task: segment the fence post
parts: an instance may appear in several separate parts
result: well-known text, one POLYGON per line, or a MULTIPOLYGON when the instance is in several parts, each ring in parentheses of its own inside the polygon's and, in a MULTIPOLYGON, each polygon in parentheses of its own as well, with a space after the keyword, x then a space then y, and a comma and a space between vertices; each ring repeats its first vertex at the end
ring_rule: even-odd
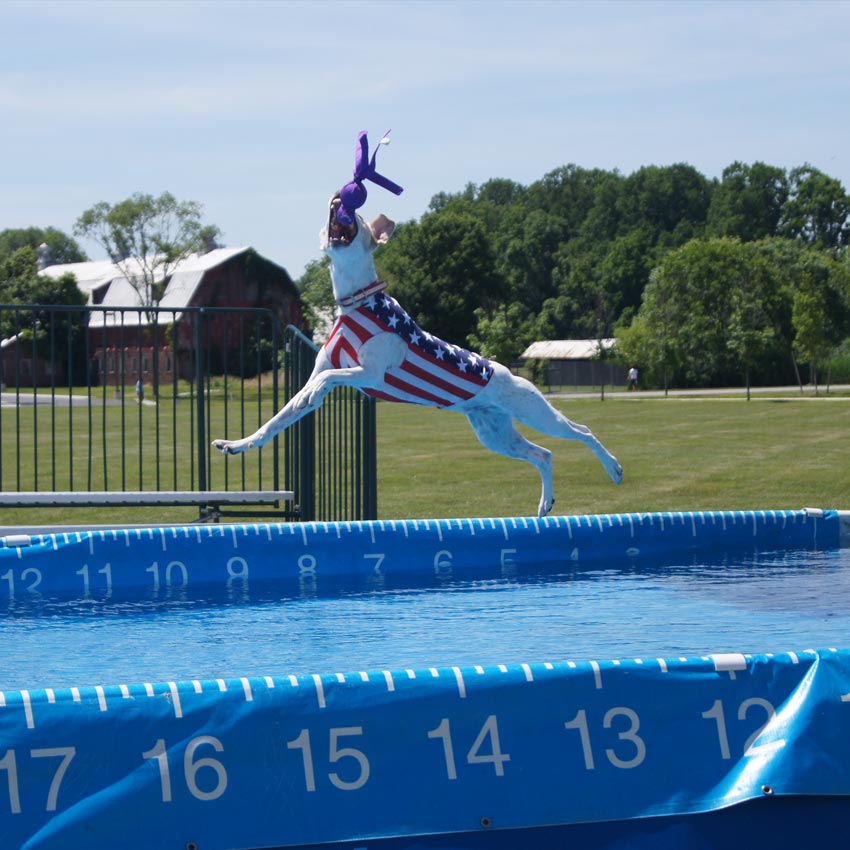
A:
MULTIPOLYGON (((300 485, 299 502, 302 520, 316 520, 316 413, 312 412, 301 419, 296 425, 298 437, 298 456, 294 461, 298 469, 298 478, 300 485)), ((316 356, 306 346, 300 345, 296 363, 295 378, 298 384, 293 387, 293 394, 299 391, 311 374, 316 356)))
POLYGON ((202 307, 197 314, 196 329, 196 348, 197 426, 198 444, 197 448, 198 470, 198 489, 202 491, 207 489, 206 472, 206 424, 204 367, 203 348, 203 328, 204 310, 202 307))
POLYGON ((364 499, 362 517, 367 520, 377 519, 377 432, 376 401, 372 398, 361 398, 364 411, 363 454, 364 478, 364 499))

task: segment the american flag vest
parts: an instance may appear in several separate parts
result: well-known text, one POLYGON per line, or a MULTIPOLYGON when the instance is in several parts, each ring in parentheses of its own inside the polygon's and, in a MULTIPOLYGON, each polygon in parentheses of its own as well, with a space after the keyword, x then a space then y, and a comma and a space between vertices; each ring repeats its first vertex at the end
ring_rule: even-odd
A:
POLYGON ((407 353, 402 363, 387 370, 383 379, 389 390, 363 389, 368 395, 386 400, 447 408, 472 398, 489 382, 494 370, 489 360, 465 349, 445 342, 424 331, 390 295, 385 293, 368 297, 354 310, 338 318, 324 347, 334 368, 350 368, 360 365, 359 352, 364 343, 380 333, 392 332, 407 342, 407 353))

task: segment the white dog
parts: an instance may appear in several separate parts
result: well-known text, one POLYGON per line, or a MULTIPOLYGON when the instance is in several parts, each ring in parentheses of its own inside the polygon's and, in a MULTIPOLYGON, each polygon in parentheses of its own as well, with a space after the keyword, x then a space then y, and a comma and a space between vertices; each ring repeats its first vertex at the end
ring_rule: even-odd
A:
POLYGON ((340 311, 330 337, 319 353, 312 374, 304 386, 278 413, 253 434, 238 440, 214 440, 213 445, 227 455, 261 447, 302 417, 317 409, 331 390, 344 385, 356 387, 376 397, 452 409, 465 415, 483 445, 492 451, 530 463, 538 469, 543 485, 537 516, 545 516, 554 504, 551 452, 525 439, 514 427, 514 420, 551 436, 581 441, 594 452, 615 484, 622 480, 622 467, 587 427, 574 423, 553 408, 529 381, 513 375, 506 367, 442 341, 423 331, 385 291, 386 285, 377 279, 372 253, 378 244, 388 242, 395 224, 382 214, 370 224, 359 215, 338 216, 341 204, 339 194, 331 201, 328 224, 321 234, 322 249, 328 254, 334 295, 340 311))

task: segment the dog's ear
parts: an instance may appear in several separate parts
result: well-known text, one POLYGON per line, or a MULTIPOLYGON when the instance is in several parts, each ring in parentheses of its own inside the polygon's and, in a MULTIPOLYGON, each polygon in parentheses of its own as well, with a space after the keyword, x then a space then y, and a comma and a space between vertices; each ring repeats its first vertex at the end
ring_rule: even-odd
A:
POLYGON ((395 228, 395 222, 387 218, 384 214, 381 214, 370 223, 370 227, 375 241, 379 244, 384 244, 388 242, 395 228))

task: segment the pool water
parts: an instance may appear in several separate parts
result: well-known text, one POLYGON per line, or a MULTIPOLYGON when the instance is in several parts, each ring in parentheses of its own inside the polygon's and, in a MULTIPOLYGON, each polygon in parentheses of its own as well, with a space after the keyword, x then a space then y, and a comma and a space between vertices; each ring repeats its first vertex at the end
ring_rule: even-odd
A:
POLYGON ((564 565, 502 572, 502 577, 460 581, 421 576, 406 579, 377 576, 302 582, 230 582, 226 588, 165 588, 157 592, 94 593, 78 599, 53 599, 32 595, 7 601, 0 610, 4 650, 0 670, 0 690, 95 684, 367 670, 574 660, 688 656, 727 652, 765 653, 846 645, 850 627, 850 549, 819 552, 790 551, 702 562, 564 569, 564 565))

